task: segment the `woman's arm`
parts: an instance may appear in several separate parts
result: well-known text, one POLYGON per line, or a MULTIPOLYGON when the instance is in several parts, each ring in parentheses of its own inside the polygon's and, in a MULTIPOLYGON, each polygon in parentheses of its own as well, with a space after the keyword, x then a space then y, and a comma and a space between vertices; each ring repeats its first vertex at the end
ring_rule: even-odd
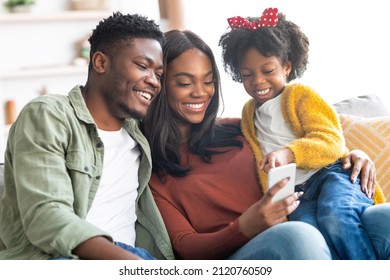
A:
MULTIPOLYGON (((240 216, 233 220, 224 227, 216 229, 208 229, 203 226, 204 232, 200 232, 196 231, 193 225, 193 221, 189 221, 185 212, 181 210, 162 195, 154 190, 154 197, 162 215, 171 239, 174 250, 178 257, 184 259, 225 259, 255 236, 270 227, 285 221, 287 215, 293 212, 299 204, 298 199, 300 194, 296 193, 276 203, 272 203, 272 198, 288 181, 282 181, 277 184, 260 199, 253 204, 240 216)), ((214 211, 212 206, 204 213, 204 219, 207 219, 207 211, 214 211)), ((203 208, 198 211, 205 211, 203 208)))

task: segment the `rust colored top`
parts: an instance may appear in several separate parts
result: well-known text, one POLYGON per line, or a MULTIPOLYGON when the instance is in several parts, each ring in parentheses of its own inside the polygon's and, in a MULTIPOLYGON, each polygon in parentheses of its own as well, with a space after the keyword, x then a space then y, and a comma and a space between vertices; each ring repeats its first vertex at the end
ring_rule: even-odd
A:
POLYGON ((243 137, 238 137, 244 144, 244 148, 236 147, 222 148, 229 151, 224 153, 213 155, 212 163, 205 163, 199 156, 189 152, 187 144, 181 145, 180 149, 182 165, 186 166, 190 165, 192 170, 187 176, 181 177, 168 176, 165 182, 161 182, 155 173, 151 177, 150 186, 167 228, 177 259, 225 259, 249 240, 239 231, 238 218, 244 211, 261 198, 263 194, 256 173, 255 159, 249 145, 243 137))

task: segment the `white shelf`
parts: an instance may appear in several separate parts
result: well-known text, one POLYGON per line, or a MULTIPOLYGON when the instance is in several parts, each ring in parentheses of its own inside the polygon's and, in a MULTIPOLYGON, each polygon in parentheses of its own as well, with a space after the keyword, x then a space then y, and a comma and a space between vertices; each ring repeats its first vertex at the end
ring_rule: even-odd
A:
MULTIPOLYGON (((51 36, 45 36, 46 26, 51 30, 56 27, 58 36, 64 36, 63 41, 69 42, 69 46, 76 37, 81 38, 94 26, 103 19, 111 15, 114 12, 110 10, 68 10, 53 12, 42 8, 40 11, 32 9, 30 13, 16 13, 0 12, 1 48, 4 56, 9 56, 19 60, 18 52, 25 51, 24 45, 22 51, 20 48, 20 42, 24 42, 18 37, 12 37, 11 32, 15 31, 24 34, 23 32, 35 32, 30 36, 39 40, 40 45, 45 45, 45 39, 48 43, 56 39, 51 36), (69 32, 69 34, 61 34, 65 32, 69 32)), ((35 97, 37 92, 49 87, 51 92, 61 92, 74 85, 73 81, 82 80, 80 76, 86 77, 88 73, 88 64, 74 65, 69 63, 71 58, 67 58, 63 54, 64 49, 72 51, 62 44, 63 48, 59 52, 55 53, 56 57, 52 62, 48 62, 43 55, 41 59, 30 59, 24 64, 20 62, 14 65, 8 61, 4 64, 0 61, 0 102, 2 107, 6 100, 12 98, 17 102, 20 110, 28 100, 35 97), (24 94, 17 94, 22 91, 24 94), (43 66, 41 63, 47 63, 43 66)), ((4 114, 0 114, 0 159, 3 158, 6 142, 8 128, 5 124, 5 119, 4 114)), ((40 48, 39 44, 32 44, 31 48, 28 49, 31 54, 34 54, 34 48, 40 48)), ((50 6, 60 6, 62 1, 51 1, 50 6)))
POLYGON ((0 79, 7 80, 5 79, 10 79, 31 78, 45 76, 57 76, 66 75, 87 74, 88 66, 64 65, 65 66, 42 67, 24 69, 11 71, 6 73, 0 73, 0 79))
POLYGON ((111 11, 101 10, 90 10, 88 11, 66 11, 53 14, 52 13, 48 14, 30 13, 14 13, 0 14, 0 24, 13 23, 43 22, 62 21, 87 20, 100 20, 110 15, 111 11))

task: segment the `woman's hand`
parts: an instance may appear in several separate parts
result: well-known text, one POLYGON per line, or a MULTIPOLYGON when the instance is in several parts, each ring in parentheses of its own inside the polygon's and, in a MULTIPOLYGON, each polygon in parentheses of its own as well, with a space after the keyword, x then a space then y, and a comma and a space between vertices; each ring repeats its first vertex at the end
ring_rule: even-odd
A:
POLYGON ((302 193, 295 193, 277 202, 272 202, 272 199, 278 191, 286 185, 289 179, 284 179, 279 182, 267 192, 264 195, 261 200, 255 203, 242 214, 239 219, 240 230, 246 237, 251 238, 272 226, 285 221, 287 215, 293 212, 299 205, 299 199, 302 193))
POLYGON ((348 169, 352 168, 352 171, 350 179, 354 183, 360 174, 360 180, 361 190, 368 196, 366 197, 372 198, 375 190, 376 178, 376 170, 375 166, 373 162, 366 153, 360 150, 353 150, 341 159, 344 169, 348 169))

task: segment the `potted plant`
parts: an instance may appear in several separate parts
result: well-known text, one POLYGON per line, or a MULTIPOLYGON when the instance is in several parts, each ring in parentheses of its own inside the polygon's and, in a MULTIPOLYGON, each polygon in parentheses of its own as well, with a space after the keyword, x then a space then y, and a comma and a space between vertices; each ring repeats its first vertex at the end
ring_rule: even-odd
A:
POLYGON ((7 0, 4 4, 6 8, 8 8, 10 12, 26 12, 30 11, 32 5, 35 4, 35 0, 7 0))

